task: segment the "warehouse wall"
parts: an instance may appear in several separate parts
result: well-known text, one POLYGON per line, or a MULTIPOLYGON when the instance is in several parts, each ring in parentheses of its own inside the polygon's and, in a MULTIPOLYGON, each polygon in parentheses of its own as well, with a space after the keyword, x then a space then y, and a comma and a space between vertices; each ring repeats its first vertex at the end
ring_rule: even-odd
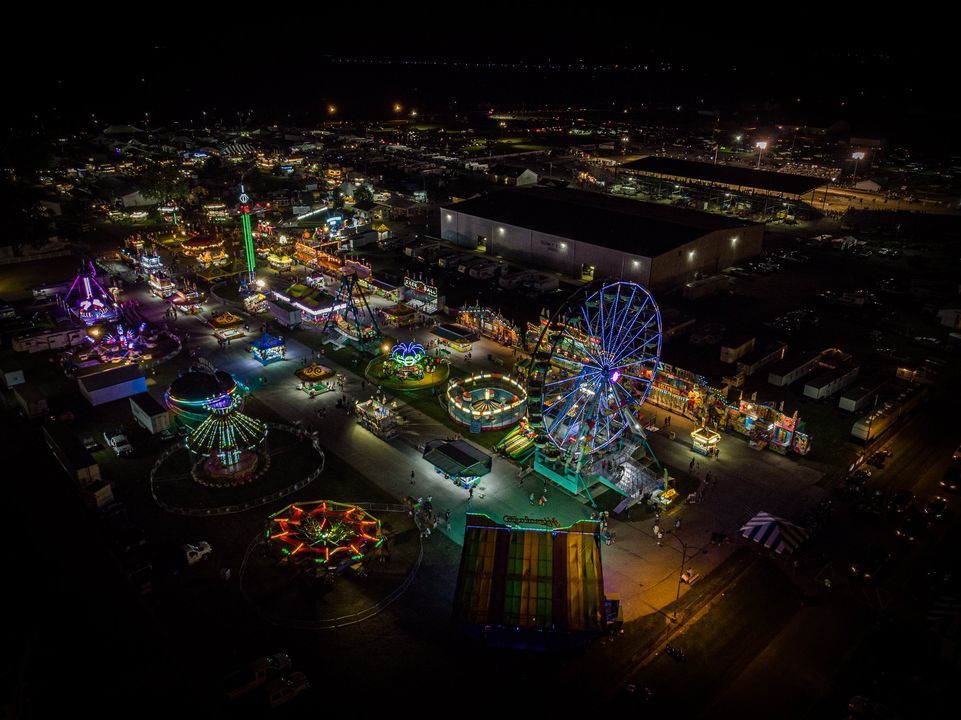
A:
POLYGON ((497 255, 525 263, 535 268, 555 271, 579 279, 583 265, 594 265, 596 278, 610 278, 632 280, 648 286, 660 288, 675 287, 694 278, 695 272, 710 274, 760 253, 763 236, 763 226, 749 226, 732 230, 715 231, 655 259, 588 244, 503 223, 495 223, 483 218, 441 209, 441 238, 473 251, 480 235, 487 239, 488 254, 497 255))
POLYGON ((710 275, 761 253, 763 242, 764 225, 757 225, 711 232, 696 240, 661 255, 654 259, 651 281, 651 287, 658 288, 676 287, 694 279, 696 273, 710 275))

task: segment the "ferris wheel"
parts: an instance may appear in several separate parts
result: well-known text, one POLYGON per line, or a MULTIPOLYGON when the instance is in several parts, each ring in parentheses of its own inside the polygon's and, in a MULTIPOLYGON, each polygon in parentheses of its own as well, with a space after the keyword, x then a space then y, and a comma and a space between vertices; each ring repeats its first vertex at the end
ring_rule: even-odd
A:
POLYGON ((547 454, 556 457, 563 455, 567 464, 579 466, 590 456, 610 448, 627 429, 639 430, 638 413, 649 392, 657 370, 662 340, 662 326, 659 309, 652 295, 641 285, 630 282, 613 282, 600 286, 589 286, 572 295, 544 326, 533 354, 528 378, 530 415, 535 427, 540 429, 534 443, 547 454))

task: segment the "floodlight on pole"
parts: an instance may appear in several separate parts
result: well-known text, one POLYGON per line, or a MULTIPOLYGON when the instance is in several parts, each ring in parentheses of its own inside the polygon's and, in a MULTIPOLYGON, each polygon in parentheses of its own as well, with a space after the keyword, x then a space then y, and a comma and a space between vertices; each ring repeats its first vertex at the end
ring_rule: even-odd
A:
POLYGON ((765 140, 756 142, 756 146, 759 152, 758 156, 757 169, 760 169, 761 163, 761 159, 763 151, 765 150, 768 144, 765 140))
POLYGON ((852 153, 852 157, 855 161, 855 165, 853 179, 856 182, 858 166, 860 161, 865 158, 865 152, 861 151, 857 151, 852 153))

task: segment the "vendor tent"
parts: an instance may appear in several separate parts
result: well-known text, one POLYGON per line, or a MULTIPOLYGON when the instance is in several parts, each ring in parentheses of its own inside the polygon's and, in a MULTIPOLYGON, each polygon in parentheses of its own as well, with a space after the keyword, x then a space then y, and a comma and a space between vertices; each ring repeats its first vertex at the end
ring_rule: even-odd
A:
POLYGON ((454 620, 466 630, 481 630, 488 643, 516 646, 539 646, 549 641, 545 633, 555 633, 563 635, 596 634, 604 631, 606 622, 602 564, 597 522, 581 520, 568 527, 545 529, 515 528, 499 523, 484 515, 469 513, 454 600, 454 620))
POLYGON ((452 478, 480 477, 490 472, 492 465, 492 458, 464 441, 460 440, 451 441, 433 440, 426 444, 423 458, 436 468, 452 478))
POLYGON ((808 532, 804 529, 787 521, 764 512, 759 512, 740 529, 740 534, 744 537, 760 544, 777 554, 785 552, 792 553, 808 536, 808 532))

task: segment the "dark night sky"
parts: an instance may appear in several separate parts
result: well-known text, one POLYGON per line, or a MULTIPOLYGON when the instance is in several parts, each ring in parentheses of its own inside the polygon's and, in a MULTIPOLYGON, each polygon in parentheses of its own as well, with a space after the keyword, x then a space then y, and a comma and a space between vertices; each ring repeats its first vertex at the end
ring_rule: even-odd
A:
POLYGON ((340 118, 387 117, 394 100, 429 111, 478 110, 485 105, 514 108, 544 105, 606 107, 672 104, 714 109, 744 121, 757 115, 780 122, 828 123, 847 118, 859 131, 953 139, 956 123, 954 89, 946 80, 954 64, 953 45, 932 35, 931 27, 911 31, 910 22, 897 24, 897 35, 835 17, 798 29, 796 20, 752 22, 748 10, 737 18, 681 25, 676 21, 640 16, 629 19, 607 9, 597 20, 539 12, 486 17, 466 23, 459 17, 472 6, 447 6, 448 15, 434 13, 410 30, 395 30, 413 18, 393 10, 393 21, 376 22, 376 5, 356 5, 345 17, 303 15, 286 7, 280 23, 181 20, 175 10, 156 10, 166 17, 136 24, 114 19, 48 28, 42 37, 20 34, 1 48, 7 65, 19 68, 7 77, 14 102, 6 115, 6 127, 62 128, 89 122, 91 112, 102 122, 142 122, 149 111, 152 124, 198 121, 202 110, 232 122, 238 110, 253 110, 255 121, 310 122, 322 121, 327 103, 336 103, 340 118), (613 70, 451 66, 451 60, 505 63, 579 63, 649 69, 613 70), (349 57, 437 60, 447 65, 349 64, 333 61, 349 57), (910 48, 920 38, 928 41, 924 53, 910 48))

